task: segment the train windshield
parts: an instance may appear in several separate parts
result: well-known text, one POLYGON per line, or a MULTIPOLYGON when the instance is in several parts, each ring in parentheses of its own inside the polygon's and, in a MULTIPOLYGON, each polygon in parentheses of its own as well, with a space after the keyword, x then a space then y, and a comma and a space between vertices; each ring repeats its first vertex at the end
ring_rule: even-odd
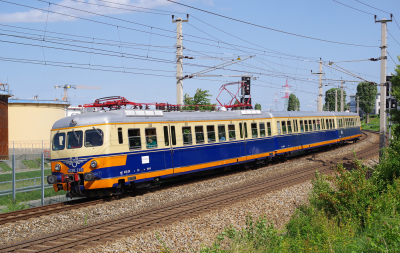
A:
POLYGON ((68 149, 82 148, 83 138, 83 132, 81 131, 73 131, 67 133, 67 139, 68 149))
POLYGON ((65 133, 56 133, 53 137, 52 145, 52 149, 53 151, 62 150, 65 148, 65 133))

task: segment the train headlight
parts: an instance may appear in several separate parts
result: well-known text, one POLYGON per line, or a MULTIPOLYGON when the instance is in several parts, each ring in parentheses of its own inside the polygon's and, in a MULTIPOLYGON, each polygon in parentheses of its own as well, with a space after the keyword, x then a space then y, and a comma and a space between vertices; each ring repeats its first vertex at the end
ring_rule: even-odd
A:
POLYGON ((95 160, 91 161, 90 166, 92 168, 96 168, 97 166, 97 162, 98 161, 95 160))
POLYGON ((55 166, 55 170, 58 171, 62 170, 61 169, 61 165, 60 164, 56 164, 55 166))
POLYGON ((47 178, 48 185, 49 184, 53 184, 57 183, 57 177, 54 175, 49 175, 47 178))

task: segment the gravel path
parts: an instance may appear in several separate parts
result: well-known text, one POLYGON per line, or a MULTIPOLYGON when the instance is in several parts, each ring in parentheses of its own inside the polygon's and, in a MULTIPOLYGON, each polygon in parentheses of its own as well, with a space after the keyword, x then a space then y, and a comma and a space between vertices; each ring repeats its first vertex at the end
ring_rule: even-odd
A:
MULTIPOLYGON (((98 223, 124 216, 152 209, 198 197, 208 195, 219 191, 233 188, 253 182, 255 180, 259 180, 276 176, 306 167, 310 167, 315 165, 320 164, 320 160, 329 160, 341 156, 354 150, 357 151, 366 147, 364 145, 371 145, 378 141, 378 137, 374 135, 369 143, 358 143, 354 145, 346 146, 336 150, 329 152, 318 154, 316 161, 311 160, 310 157, 304 157, 298 160, 270 166, 258 169, 194 183, 133 197, 120 200, 72 210, 22 221, 0 225, 0 246, 6 245, 30 239, 79 227, 85 225, 85 216, 87 225, 98 223)), ((349 160, 354 157, 348 156, 349 160)))
POLYGON ((197 217, 179 221, 156 230, 143 232, 133 236, 126 237, 95 247, 83 250, 84 253, 99 252, 161 252, 162 246, 156 237, 156 232, 168 248, 173 252, 191 252, 198 251, 204 246, 210 246, 214 243, 215 237, 231 224, 237 229, 243 228, 245 225, 246 215, 251 214, 254 220, 261 216, 265 215, 267 219, 275 224, 275 227, 280 228, 288 222, 294 211, 299 205, 307 201, 308 193, 312 186, 309 180, 307 182, 292 186, 279 191, 268 193, 262 196, 239 202, 221 209, 202 214, 197 217))

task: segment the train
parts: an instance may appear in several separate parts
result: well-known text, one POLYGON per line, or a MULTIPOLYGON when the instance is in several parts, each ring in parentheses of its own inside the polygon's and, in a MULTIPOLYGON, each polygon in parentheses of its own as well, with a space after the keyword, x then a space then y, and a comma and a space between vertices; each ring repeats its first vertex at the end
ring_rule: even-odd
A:
POLYGON ((160 182, 182 176, 194 175, 198 172, 221 170, 237 165, 248 166, 257 163, 284 159, 299 152, 307 152, 313 149, 323 149, 340 145, 348 141, 357 141, 362 136, 360 118, 356 113, 340 112, 270 111, 264 111, 251 109, 241 110, 191 111, 177 111, 129 109, 109 110, 98 108, 84 108, 82 113, 64 118, 55 122, 51 130, 51 174, 47 178, 47 182, 53 185, 54 191, 67 191, 67 196, 92 197, 117 195, 130 190, 152 187, 160 182))

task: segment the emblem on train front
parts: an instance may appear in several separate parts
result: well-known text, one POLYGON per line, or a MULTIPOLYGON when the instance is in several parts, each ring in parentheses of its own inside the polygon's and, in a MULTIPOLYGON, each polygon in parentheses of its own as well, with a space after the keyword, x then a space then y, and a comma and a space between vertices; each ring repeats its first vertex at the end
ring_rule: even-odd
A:
POLYGON ((70 160, 64 161, 64 163, 65 163, 72 166, 74 168, 75 168, 80 164, 88 160, 86 159, 80 159, 77 157, 73 158, 75 157, 71 157, 70 160))

